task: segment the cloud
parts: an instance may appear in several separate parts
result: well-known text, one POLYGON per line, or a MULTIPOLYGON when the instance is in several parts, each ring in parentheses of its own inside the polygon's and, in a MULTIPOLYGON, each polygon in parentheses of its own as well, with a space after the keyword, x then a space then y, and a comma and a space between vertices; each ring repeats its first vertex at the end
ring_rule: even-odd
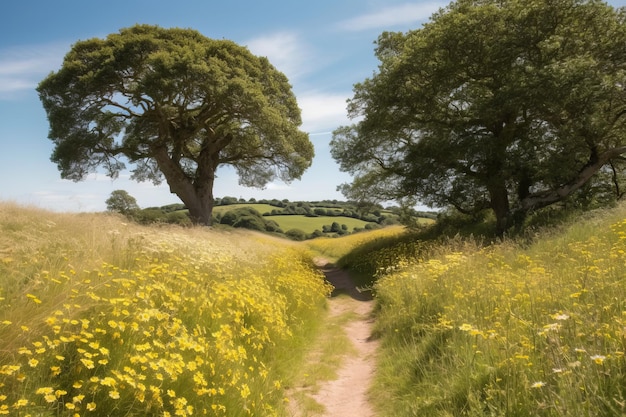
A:
POLYGON ((60 67, 64 54, 68 48, 67 44, 53 43, 55 44, 46 44, 28 45, 0 50, 0 98, 9 98, 16 93, 27 90, 33 90, 41 80, 50 72, 60 67))
POLYGON ((103 196, 95 192, 89 193, 86 192, 78 193, 70 189, 57 189, 59 190, 37 191, 33 192, 28 195, 28 200, 35 201, 37 206, 44 207, 51 210, 63 212, 70 211, 100 211, 104 210, 104 201, 103 196))
POLYGON ((392 6, 348 19, 338 23, 339 28, 346 31, 360 31, 372 29, 381 29, 389 28, 400 25, 414 24, 418 22, 427 20, 432 14, 441 8, 445 7, 446 3, 442 2, 431 1, 422 3, 409 3, 392 6))
POLYGON ((302 130, 315 134, 316 133, 331 131, 342 125, 351 123, 347 116, 347 99, 352 96, 349 92, 345 94, 335 93, 328 94, 314 91, 297 95, 298 103, 302 110, 302 117, 303 121, 302 130))
POLYGON ((312 56, 308 47, 295 32, 291 32, 283 31, 255 38, 244 42, 253 54, 267 57, 274 67, 285 74, 291 80, 300 77, 311 70, 311 65, 312 56))
POLYGON ((267 184, 265 188, 268 190, 279 190, 277 191, 287 190, 291 189, 291 186, 287 184, 283 183, 282 183, 271 182, 267 184))
MULTIPOLYGON (((275 67, 286 75, 291 82, 294 80, 304 82, 301 78, 313 72, 326 65, 325 57, 315 56, 315 51, 294 32, 283 31, 255 38, 246 43, 254 55, 266 56, 275 67)), ((321 131, 331 131, 348 122, 346 115, 346 99, 352 96, 351 92, 344 94, 335 92, 329 93, 323 93, 316 90, 294 91, 299 105, 302 110, 302 117, 303 121, 302 130, 312 133, 317 133, 321 131)))

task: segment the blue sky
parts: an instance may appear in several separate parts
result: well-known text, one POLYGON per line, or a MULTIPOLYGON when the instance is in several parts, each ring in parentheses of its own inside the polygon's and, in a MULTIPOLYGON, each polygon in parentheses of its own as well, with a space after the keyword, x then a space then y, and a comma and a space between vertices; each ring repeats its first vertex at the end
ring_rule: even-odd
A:
MULTIPOLYGON (((287 184, 275 181, 262 190, 238 186, 234 171, 227 169, 219 170, 214 192, 216 196, 298 200, 342 199, 335 187, 351 178, 340 171, 330 155, 328 145, 333 129, 351 122, 346 117, 346 100, 351 97, 353 85, 372 75, 378 66, 373 52, 375 39, 384 31, 404 31, 417 28, 434 12, 447 4, 448 0, 322 0, 310 1, 282 0, 231 0, 227 1, 183 0, 177 2, 156 0, 95 1, 75 0, 2 0, 0 8, 0 201, 12 201, 59 211, 100 211, 105 209, 105 201, 113 190, 124 189, 136 198, 141 208, 180 202, 169 190, 166 184, 156 187, 149 183, 137 183, 129 180, 126 172, 114 181, 102 174, 93 175, 79 183, 62 180, 55 164, 49 161, 53 146, 47 138, 48 122, 35 90, 38 83, 48 74, 59 69, 64 55, 76 41, 107 35, 137 23, 154 24, 164 27, 180 27, 196 29, 208 37, 229 39, 246 46, 256 55, 265 56, 289 78, 302 111, 303 129, 309 133, 317 152, 312 166, 300 180, 287 184)), ((626 0, 610 1, 615 6, 626 5, 626 0)))

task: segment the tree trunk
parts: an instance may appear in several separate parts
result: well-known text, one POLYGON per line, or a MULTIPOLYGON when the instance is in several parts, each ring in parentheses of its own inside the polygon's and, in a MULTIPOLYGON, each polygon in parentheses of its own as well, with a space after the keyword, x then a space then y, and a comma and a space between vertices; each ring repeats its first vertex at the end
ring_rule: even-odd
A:
POLYGON ((203 183, 201 187, 195 187, 195 191, 193 201, 187 202, 183 200, 189 211, 189 215, 193 223, 208 226, 212 225, 212 214, 214 203, 214 199, 212 189, 213 189, 214 179, 212 178, 203 183))
POLYGON ((488 186, 488 190, 490 197, 491 207, 496 217, 496 232, 498 236, 502 237, 510 225, 510 207, 508 193, 504 181, 498 180, 493 180, 488 186))
POLYGON ((191 220, 195 224, 210 226, 212 222, 212 213, 214 200, 213 193, 214 177, 215 179, 214 171, 204 171, 204 175, 200 175, 194 180, 190 179, 176 162, 171 159, 166 147, 161 147, 154 152, 155 159, 170 188, 170 191, 178 196, 188 209, 191 220))

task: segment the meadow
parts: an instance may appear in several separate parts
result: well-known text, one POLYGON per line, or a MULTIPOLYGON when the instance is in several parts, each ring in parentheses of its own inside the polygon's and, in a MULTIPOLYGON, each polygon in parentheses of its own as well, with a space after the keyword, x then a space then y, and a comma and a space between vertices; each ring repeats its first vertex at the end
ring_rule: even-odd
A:
POLYGON ((310 254, 290 242, 248 232, 162 226, 142 227, 112 215, 92 214, 60 214, 3 203, 0 207, 0 415, 23 416, 169 416, 212 415, 216 416, 285 415, 285 387, 299 368, 309 342, 320 323, 330 289, 312 263, 310 254))
POLYGON ((541 232, 524 241, 507 240, 488 245, 469 238, 458 237, 428 241, 398 226, 336 238, 320 238, 298 243, 244 230, 157 226, 143 227, 111 214, 60 214, 4 203, 0 205, 0 415, 21 416, 247 416, 286 416, 289 387, 303 378, 306 358, 325 319, 326 298, 331 290, 311 260, 319 255, 353 271, 375 293, 375 336, 381 340, 376 378, 370 393, 381 417, 430 416, 626 416, 626 206, 585 215, 570 225, 541 232))
POLYGON ((454 238, 434 243, 408 241, 398 232, 395 245, 388 240, 382 248, 373 244, 371 253, 362 253, 356 265, 376 273, 376 334, 382 341, 376 380, 371 394, 382 416, 611 416, 626 415, 626 219, 626 205, 611 211, 602 211, 579 219, 569 227, 540 233, 530 243, 507 240, 493 245, 481 245, 471 239, 454 238))

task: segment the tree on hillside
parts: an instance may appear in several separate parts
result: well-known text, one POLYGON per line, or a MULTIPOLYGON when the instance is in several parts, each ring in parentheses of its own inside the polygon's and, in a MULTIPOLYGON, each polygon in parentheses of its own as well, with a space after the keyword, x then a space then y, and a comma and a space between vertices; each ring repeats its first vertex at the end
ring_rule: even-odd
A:
POLYGON ((140 209, 135 198, 130 195, 127 191, 123 190, 113 190, 109 198, 105 202, 107 206, 107 210, 120 213, 126 215, 132 214, 140 209))
POLYGON ((166 29, 155 26, 137 25, 106 37, 77 42, 66 55, 61 70, 51 74, 38 85, 38 91, 50 123, 49 137, 55 145, 51 160, 57 164, 63 178, 79 181, 99 167, 104 168, 109 176, 116 178, 127 162, 133 163, 132 179, 159 184, 165 178, 172 193, 176 194, 187 207, 194 222, 210 225, 213 205, 213 187, 218 167, 229 164, 237 170, 241 185, 261 187, 276 178, 287 182, 299 178, 312 161, 314 151, 307 134, 299 130, 301 122, 300 111, 286 76, 272 66, 266 58, 253 56, 247 49, 227 40, 212 40, 190 29, 166 29))
POLYGON ((377 41, 376 54, 380 62, 377 74, 354 86, 354 95, 348 106, 349 116, 362 119, 354 125, 341 127, 334 132, 331 144, 332 154, 343 170, 355 175, 354 182, 339 187, 348 198, 356 200, 418 200, 432 207, 454 206, 463 213, 476 213, 488 208, 495 213, 499 233, 522 221, 529 212, 563 200, 580 190, 597 173, 611 166, 623 171, 624 165, 620 157, 626 150, 626 13, 597 0, 458 0, 435 14, 422 28, 404 33, 383 33, 377 41))

